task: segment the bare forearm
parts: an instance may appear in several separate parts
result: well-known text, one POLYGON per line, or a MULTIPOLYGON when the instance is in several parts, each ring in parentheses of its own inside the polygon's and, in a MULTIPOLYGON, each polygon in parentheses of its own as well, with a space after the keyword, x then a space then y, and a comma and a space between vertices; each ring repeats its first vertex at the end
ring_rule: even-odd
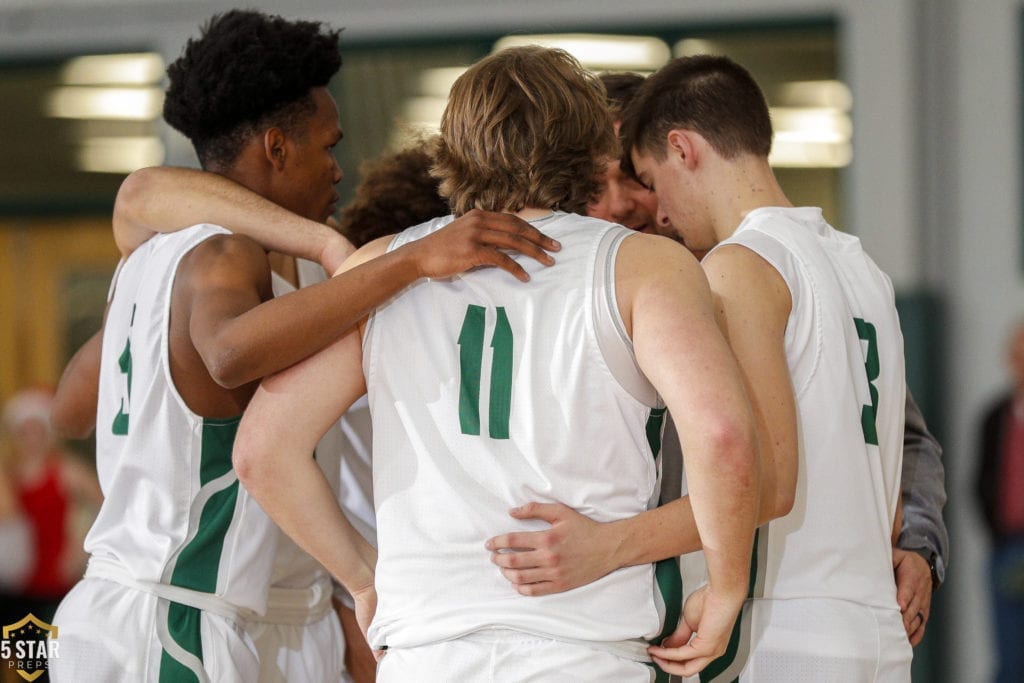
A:
MULTIPOLYGON (((608 534, 615 548, 612 558, 613 568, 651 563, 703 549, 693 512, 689 496, 683 497, 631 518, 606 524, 604 533, 608 534)), ((768 500, 762 500, 758 514, 757 526, 764 524, 774 518, 768 500)))
POLYGON ((212 223, 252 238, 266 248, 321 263, 331 271, 340 264, 324 260, 325 255, 336 249, 345 239, 328 226, 298 216, 227 178, 216 174, 192 169, 165 167, 139 169, 127 177, 120 189, 115 204, 113 223, 115 239, 123 254, 129 254, 153 234, 178 230, 200 223, 212 223))
POLYGON ((421 277, 415 260, 407 250, 396 250, 340 274, 328 280, 265 302, 235 319, 224 331, 218 347, 225 350, 222 358, 231 367, 220 367, 216 374, 226 386, 239 386, 287 368, 333 343, 350 330, 376 307, 421 277))
POLYGON ((376 552, 349 523, 339 508, 334 494, 312 457, 284 457, 278 452, 274 456, 236 462, 239 479, 275 523, 302 548, 321 563, 349 592, 356 592, 372 584, 376 552))

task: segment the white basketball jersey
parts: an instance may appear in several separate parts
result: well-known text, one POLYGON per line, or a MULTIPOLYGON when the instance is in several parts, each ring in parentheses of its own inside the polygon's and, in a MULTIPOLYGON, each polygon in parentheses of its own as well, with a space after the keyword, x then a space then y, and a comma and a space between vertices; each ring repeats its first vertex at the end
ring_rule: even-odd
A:
POLYGON ((759 529, 755 551, 753 598, 836 598, 878 608, 897 608, 891 556, 891 534, 899 490, 904 419, 905 381, 903 342, 891 281, 864 252, 858 239, 828 226, 817 208, 772 208, 751 211, 731 238, 722 243, 745 245, 769 262, 787 282, 793 301, 785 335, 785 350, 796 399, 799 439, 799 473, 793 511, 759 529))
POLYGON ((231 451, 240 416, 227 419, 207 419, 190 411, 172 382, 168 356, 168 328, 173 283, 181 258, 204 240, 227 231, 217 226, 199 224, 183 231, 151 238, 121 264, 115 278, 104 331, 96 427, 97 469, 105 500, 84 544, 87 551, 100 561, 118 564, 134 581, 170 585, 216 596, 231 605, 263 612, 279 531, 240 485, 231 464, 231 451))
MULTIPOLYGON (((623 568, 587 586, 547 597, 521 597, 490 561, 483 542, 501 532, 547 528, 546 522, 520 522, 507 515, 510 508, 532 501, 561 502, 602 523, 634 516, 657 503, 662 407, 656 393, 637 368, 614 300, 614 254, 629 230, 601 220, 559 212, 535 224, 563 245, 550 269, 526 257, 514 256, 532 277, 525 285, 500 269, 479 269, 451 279, 419 281, 374 312, 364 338, 363 359, 373 424, 374 492, 379 535, 378 608, 369 635, 373 646, 407 647, 454 638, 489 627, 509 628, 559 639, 616 642, 653 636, 661 626, 663 611, 652 564, 623 568)), ((407 230, 394 239, 392 249, 434 232, 452 221, 447 216, 407 230)))

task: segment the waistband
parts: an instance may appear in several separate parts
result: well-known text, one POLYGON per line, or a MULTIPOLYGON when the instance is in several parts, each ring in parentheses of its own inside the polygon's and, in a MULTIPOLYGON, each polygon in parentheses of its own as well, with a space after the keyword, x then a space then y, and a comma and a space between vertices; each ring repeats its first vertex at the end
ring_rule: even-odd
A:
POLYGON ((85 578, 97 578, 111 581, 123 586, 154 595, 154 596, 220 616, 226 619, 237 622, 244 621, 256 614, 252 610, 231 604, 215 595, 168 584, 138 580, 116 561, 95 556, 90 558, 85 573, 85 578))
POLYGON ((262 615, 252 613, 248 620, 253 622, 289 625, 305 625, 318 622, 333 610, 332 598, 333 590, 332 582, 328 576, 320 576, 309 588, 291 588, 271 587, 269 591, 266 612, 262 615))
POLYGON ((603 641, 581 640, 535 633, 515 629, 501 628, 484 628, 450 639, 484 643, 497 642, 517 642, 537 640, 553 641, 609 653, 624 659, 645 663, 653 662, 647 652, 649 644, 641 639, 635 639, 619 641, 603 641))
POLYGON ((264 614, 260 614, 251 609, 232 604, 215 595, 172 585, 135 579, 118 561, 105 558, 91 557, 85 573, 86 577, 103 579, 171 601, 217 615, 235 622, 249 622, 288 625, 305 625, 320 621, 331 609, 332 584, 328 576, 321 576, 308 588, 290 588, 270 587, 268 594, 267 607, 264 614))

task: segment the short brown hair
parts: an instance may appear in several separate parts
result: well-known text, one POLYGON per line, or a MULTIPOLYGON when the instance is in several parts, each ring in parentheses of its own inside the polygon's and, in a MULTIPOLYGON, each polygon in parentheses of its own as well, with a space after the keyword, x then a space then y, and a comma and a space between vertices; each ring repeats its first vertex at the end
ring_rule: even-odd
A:
POLYGON ((767 157, 771 149, 772 129, 768 107, 762 91, 747 70, 727 57, 706 55, 676 58, 646 80, 625 111, 620 129, 620 137, 624 154, 622 168, 630 173, 634 173, 629 153, 634 149, 654 155, 656 159, 663 159, 666 153, 665 140, 669 131, 680 128, 692 130, 702 135, 717 152, 729 160, 745 153, 767 157))
POLYGON ((433 174, 441 180, 440 193, 448 199, 454 214, 460 215, 472 209, 517 211, 526 206, 582 212, 598 193, 607 158, 618 151, 602 84, 565 51, 536 46, 508 48, 487 57, 468 69, 454 84, 441 123, 441 139, 438 145, 433 174))
POLYGON ((606 89, 607 99, 614 120, 620 119, 625 109, 632 100, 638 90, 645 80, 644 76, 631 72, 621 72, 617 73, 602 73, 599 77, 606 89))
POLYGON ((439 195, 437 179, 429 173, 434 160, 429 150, 435 144, 433 140, 420 140, 413 146, 363 163, 360 168, 361 180, 355 190, 355 198, 343 209, 340 230, 357 248, 381 236, 394 233, 450 212, 447 202, 439 195))

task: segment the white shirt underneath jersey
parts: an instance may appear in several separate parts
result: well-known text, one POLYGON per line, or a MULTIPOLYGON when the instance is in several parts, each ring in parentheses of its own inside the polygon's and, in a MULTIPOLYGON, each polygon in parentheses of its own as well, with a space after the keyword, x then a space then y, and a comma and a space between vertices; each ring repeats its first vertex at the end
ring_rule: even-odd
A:
MULTIPOLYGON (((364 341, 364 365, 374 429, 374 486, 380 542, 377 578, 378 610, 369 634, 373 646, 408 647, 449 639, 488 627, 509 628, 555 638, 611 643, 653 636, 660 628, 663 610, 650 565, 623 568, 581 589, 544 597, 521 597, 490 562, 484 541, 507 530, 545 528, 547 524, 512 520, 507 510, 529 501, 560 501, 599 521, 626 518, 650 508, 657 500, 659 426, 650 436, 647 425, 664 412, 656 395, 638 370, 614 300, 614 265, 617 246, 631 233, 620 226, 570 214, 556 213, 539 227, 562 243, 557 265, 549 269, 517 256, 532 278, 526 285, 495 269, 476 270, 452 279, 421 281, 373 313, 364 341)), ((451 216, 404 231, 392 248, 444 227, 451 216)))

